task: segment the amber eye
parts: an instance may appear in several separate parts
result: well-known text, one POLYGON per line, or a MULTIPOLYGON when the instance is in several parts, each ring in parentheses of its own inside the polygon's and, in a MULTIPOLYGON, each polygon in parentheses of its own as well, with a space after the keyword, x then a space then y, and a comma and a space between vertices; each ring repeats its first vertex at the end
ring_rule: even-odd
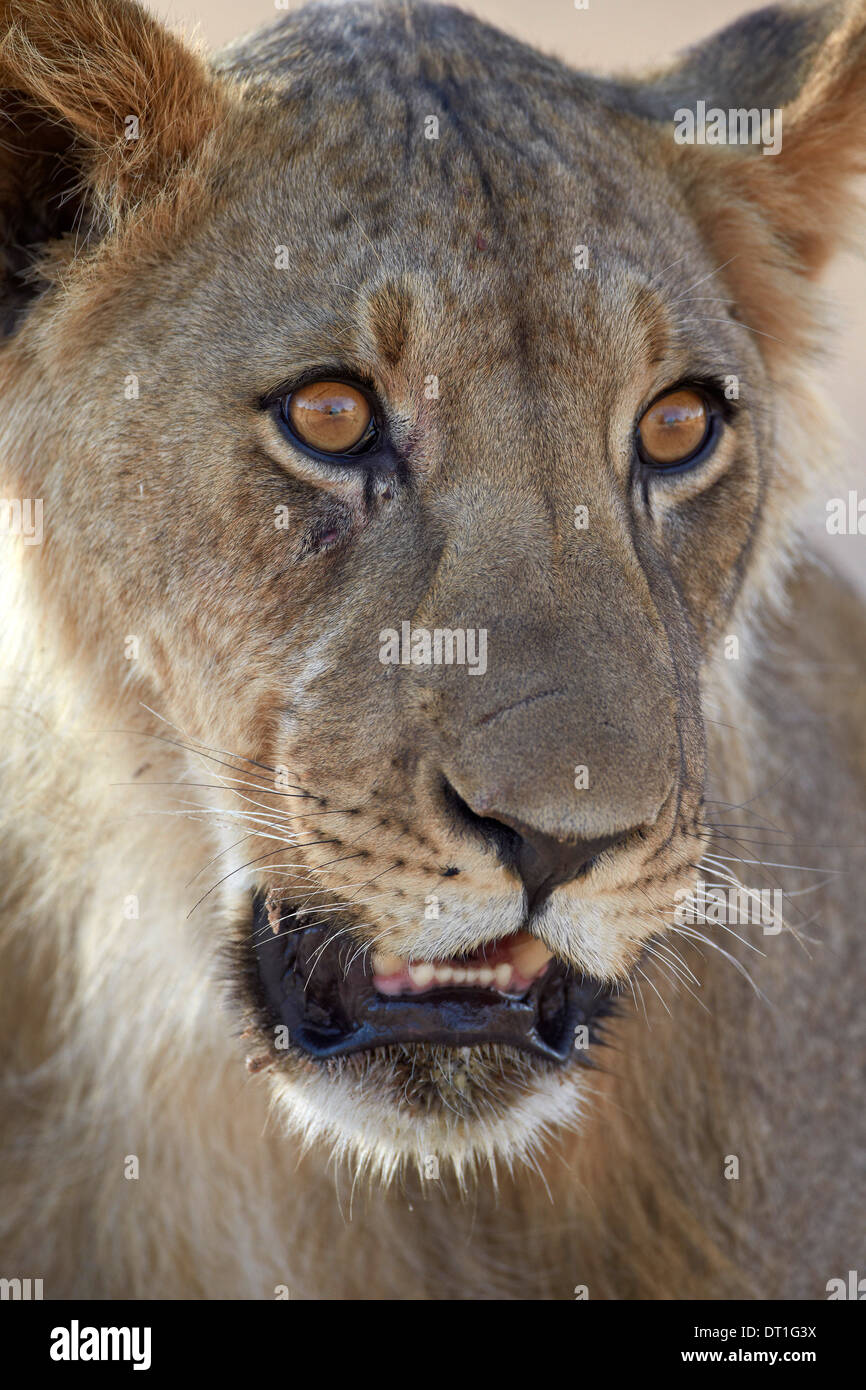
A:
POLYGON ((662 397, 650 406, 639 421, 637 429, 638 450, 642 459, 651 466, 668 467, 687 461, 701 449, 709 434, 711 418, 707 402, 697 390, 682 387, 662 397))
POLYGON ((356 452, 375 437, 375 427, 371 407, 362 391, 348 384, 332 381, 316 381, 300 387, 283 401, 282 406, 285 419, 300 442, 322 453, 338 455, 356 452))

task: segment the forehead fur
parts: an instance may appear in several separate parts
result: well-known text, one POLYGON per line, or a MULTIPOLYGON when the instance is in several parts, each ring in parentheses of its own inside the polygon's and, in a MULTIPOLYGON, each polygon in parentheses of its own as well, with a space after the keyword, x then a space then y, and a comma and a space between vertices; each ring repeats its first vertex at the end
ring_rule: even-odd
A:
MULTIPOLYGON (((562 233, 592 224, 604 226, 609 238, 599 254, 620 257, 650 229, 653 208, 667 204, 669 215, 678 217, 674 188, 658 189, 658 170, 644 173, 649 129, 616 109, 616 89, 567 68, 454 9, 439 6, 325 5, 301 10, 231 50, 216 66, 222 75, 243 81, 245 97, 265 109, 273 138, 261 149, 273 174, 284 165, 288 197, 307 192, 307 174, 321 178, 318 191, 333 229, 389 246, 397 229, 415 231, 414 258, 461 256, 483 273, 490 238, 533 241, 533 264, 512 268, 536 279, 562 273, 564 253, 571 260, 571 243, 549 245, 540 231, 559 218, 562 233), (364 209, 363 228, 353 221, 353 209, 364 209)), ((668 237, 674 242, 679 227, 668 223, 668 237)))
POLYGON ((342 358, 373 366, 394 391, 409 371, 494 374, 506 390, 514 375, 556 394, 556 376, 570 370, 606 403, 605 374, 630 357, 654 364, 688 346, 690 371, 706 375, 739 356, 738 336, 728 324, 703 328, 692 303, 673 308, 664 280, 670 261, 678 267, 671 283, 679 289, 715 268, 690 212, 689 191, 670 166, 670 135, 629 113, 622 91, 564 67, 456 10, 439 6, 329 5, 300 10, 229 50, 216 67, 242 91, 246 135, 228 137, 220 172, 221 197, 212 212, 214 238, 241 254, 214 266, 214 277, 232 281, 223 311, 241 317, 268 285, 268 305, 282 307, 280 346, 296 369, 342 358), (271 273, 276 248, 285 247, 291 275, 271 273), (589 274, 574 267, 587 256, 589 274))

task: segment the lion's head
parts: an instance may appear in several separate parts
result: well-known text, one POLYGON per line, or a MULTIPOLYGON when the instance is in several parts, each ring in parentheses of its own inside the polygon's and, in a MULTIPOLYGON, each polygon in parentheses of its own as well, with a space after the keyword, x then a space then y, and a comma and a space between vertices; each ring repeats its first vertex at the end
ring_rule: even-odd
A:
POLYGON ((841 182, 854 167, 853 70, 863 66, 863 8, 833 31, 834 9, 764 14, 761 45, 727 35, 650 84, 589 81, 450 8, 325 4, 285 18, 208 68, 131 3, 67 0, 50 8, 4 3, 3 77, 16 137, 4 143, 6 322, 2 376, 8 474, 53 517, 33 585, 83 683, 108 676, 117 700, 199 774, 186 777, 213 861, 203 905, 250 1051, 291 1123, 392 1168, 402 1157, 528 1155, 541 1132, 578 1117, 593 1053, 646 951, 677 967, 672 907, 694 887, 706 834, 706 690, 736 611, 742 623, 780 586, 793 502, 815 460, 811 397, 801 363, 815 320, 812 281, 841 225, 841 182), (677 141, 672 118, 696 102, 785 112, 781 151, 677 141))

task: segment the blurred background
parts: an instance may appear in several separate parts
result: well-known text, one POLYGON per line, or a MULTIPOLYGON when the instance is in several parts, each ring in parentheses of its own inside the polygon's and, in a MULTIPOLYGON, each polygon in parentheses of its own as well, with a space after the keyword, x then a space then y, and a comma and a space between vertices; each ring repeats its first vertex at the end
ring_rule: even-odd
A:
MULTIPOLYGON (((588 9, 576 9, 574 0, 475 0, 460 7, 576 67, 605 72, 639 71, 667 64, 676 53, 749 11, 760 8, 763 0, 651 0, 588 0, 588 9)), ((826 281, 836 303, 839 328, 825 376, 846 436, 845 474, 828 495, 843 496, 850 485, 866 497, 866 450, 860 446, 866 435, 866 258, 845 255, 835 264, 826 281)), ((270 0, 144 0, 150 9, 172 25, 199 36, 208 48, 215 49, 241 34, 270 23, 285 10, 270 0)), ((824 496, 817 501, 809 529, 827 554, 866 587, 866 536, 826 537, 824 496)), ((300 1, 289 0, 288 8, 300 8, 300 1)))

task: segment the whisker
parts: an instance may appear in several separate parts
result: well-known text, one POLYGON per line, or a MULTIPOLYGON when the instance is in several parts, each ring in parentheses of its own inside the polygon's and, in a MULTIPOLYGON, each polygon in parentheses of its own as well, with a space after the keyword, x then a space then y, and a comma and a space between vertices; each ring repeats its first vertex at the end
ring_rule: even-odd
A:
MULTIPOLYGON (((187 914, 187 920, 191 915, 205 899, 221 885, 236 874, 249 868, 274 854, 280 852, 278 847, 264 853, 230 871, 210 887, 194 905, 187 914)), ((324 841, 323 843, 334 843, 334 841, 324 841)))
POLYGON ((739 257, 737 252, 736 254, 696 281, 691 285, 681 294, 674 297, 673 302, 686 298, 691 290, 695 288, 700 284, 713 277, 739 257))
POLYGON ((720 323, 742 328, 758 336, 762 336, 784 345, 784 341, 776 336, 765 331, 756 329, 740 320, 724 318, 715 318, 699 315, 690 315, 686 321, 697 322, 695 321, 705 322, 720 323))
POLYGON ((695 941, 704 943, 727 959, 744 978, 759 998, 764 1002, 769 1002, 755 982, 746 967, 734 956, 718 943, 699 931, 687 927, 671 925, 670 930, 674 933, 695 941))

